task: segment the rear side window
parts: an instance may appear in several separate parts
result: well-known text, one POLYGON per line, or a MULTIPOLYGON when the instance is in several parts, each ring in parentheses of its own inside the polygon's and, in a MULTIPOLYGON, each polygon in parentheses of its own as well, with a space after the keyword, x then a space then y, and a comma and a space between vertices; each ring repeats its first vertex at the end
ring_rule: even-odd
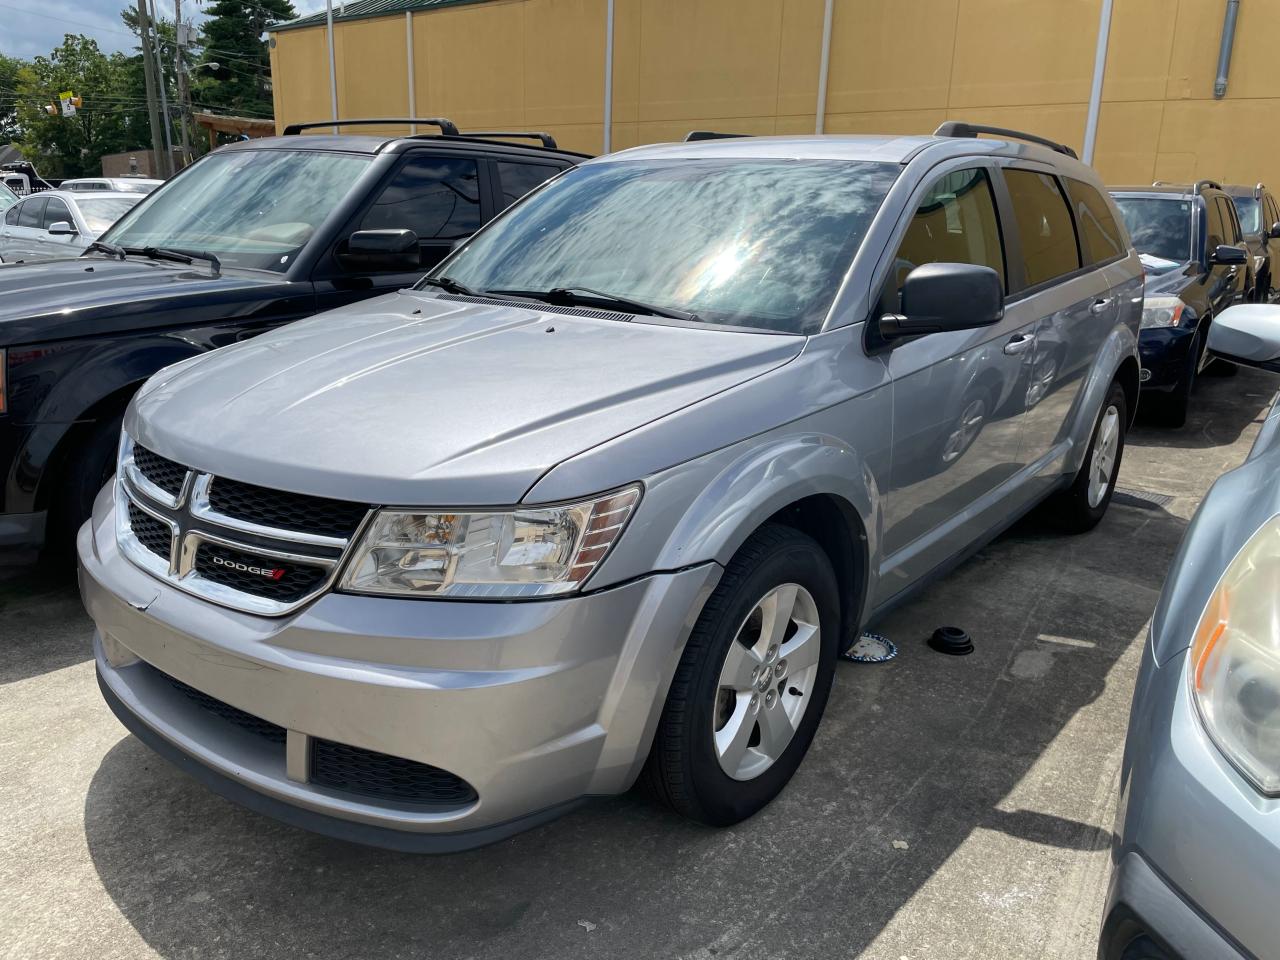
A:
POLYGON ((43 211, 47 198, 41 197, 25 201, 20 207, 19 226, 37 228, 41 226, 43 211))
POLYGON ((1066 183, 1072 202, 1085 258, 1089 264, 1102 263, 1123 255, 1125 248, 1122 234, 1103 197, 1091 186, 1075 179, 1067 179, 1066 183))
POLYGON ((913 216, 897 253, 891 274, 881 299, 882 312, 893 313, 899 310, 901 288, 908 274, 919 265, 938 262, 968 263, 991 267, 999 274, 1004 285, 1006 276, 1003 247, 991 184, 986 169, 977 168, 955 171, 944 176, 930 186, 913 216))
POLYGON ((423 241, 456 239, 473 233, 480 225, 479 174, 475 159, 428 156, 413 156, 408 159, 383 190, 365 215, 358 229, 410 229, 423 241))
POLYGON ((1081 266, 1075 231, 1067 202, 1055 178, 1049 174, 1007 168, 1004 172, 1011 197, 1023 255, 1027 285, 1033 287, 1077 270, 1081 266))
POLYGON ((1227 238, 1225 242, 1229 244, 1237 244, 1243 239, 1233 203, 1225 197, 1220 196, 1215 199, 1221 213, 1224 226, 1224 231, 1223 235, 1227 238))
POLYGON ((559 173, 562 168, 552 165, 498 161, 497 167, 502 197, 502 209, 504 209, 547 180, 559 173))

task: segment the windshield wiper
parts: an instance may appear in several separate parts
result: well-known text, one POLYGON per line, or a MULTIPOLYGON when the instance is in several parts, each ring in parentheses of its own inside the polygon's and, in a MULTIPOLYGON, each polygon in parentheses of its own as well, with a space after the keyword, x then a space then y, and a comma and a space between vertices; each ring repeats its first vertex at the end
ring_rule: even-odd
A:
POLYGON ((93 240, 86 248, 86 252, 90 250, 100 250, 121 260, 126 259, 126 252, 122 247, 102 240, 93 240))
POLYGON ((476 291, 458 281, 446 276, 427 277, 422 280, 423 285, 435 286, 455 295, 462 295, 475 296, 479 295, 476 291))
POLYGON ((561 286, 545 291, 523 290, 491 290, 486 293, 524 297, 550 303, 559 303, 570 305, 591 302, 603 302, 623 311, 639 314, 645 314, 686 321, 701 321, 696 314, 672 308, 661 307, 641 301, 620 296, 586 286, 561 286))
POLYGON ((189 264, 198 259, 206 261, 210 264, 212 276, 220 276, 220 261, 214 254, 203 251, 186 251, 150 246, 141 248, 125 247, 124 252, 131 254, 140 254, 154 260, 161 260, 189 264))

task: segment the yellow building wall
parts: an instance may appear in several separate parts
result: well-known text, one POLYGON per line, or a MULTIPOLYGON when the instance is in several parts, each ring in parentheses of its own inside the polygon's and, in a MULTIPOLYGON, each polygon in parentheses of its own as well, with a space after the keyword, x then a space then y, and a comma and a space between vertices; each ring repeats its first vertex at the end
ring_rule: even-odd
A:
MULTIPOLYGON (((927 133, 949 118, 1031 130, 1080 148, 1085 124, 1101 0, 835 0, 824 128, 829 133, 927 133)), ((1280 181, 1280 62, 1276 58, 1280 0, 1252 0, 1242 3, 1227 97, 1212 98, 1224 0, 1123 0, 1115 4, 1094 165, 1109 183, 1213 177, 1232 182, 1280 181)), ((691 129, 708 128, 755 134, 812 133, 815 123, 824 0, 615 0, 612 149, 682 138, 691 129)), ((448 116, 463 129, 547 129, 567 147, 593 153, 603 148, 603 85, 606 0, 493 0, 413 14, 417 114, 448 116)), ((335 33, 340 112, 347 117, 403 114, 408 108, 404 13, 381 18, 337 23, 335 33)), ((272 55, 277 123, 329 117, 326 32, 320 27, 278 32, 272 55)))

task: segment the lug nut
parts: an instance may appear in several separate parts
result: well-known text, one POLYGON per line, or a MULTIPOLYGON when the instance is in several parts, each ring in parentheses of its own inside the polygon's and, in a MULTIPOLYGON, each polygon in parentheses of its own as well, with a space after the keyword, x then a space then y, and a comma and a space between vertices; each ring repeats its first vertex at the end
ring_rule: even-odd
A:
POLYGON ((778 660, 775 670, 776 677, 780 679, 785 676, 787 667, 785 658, 778 660))
POLYGON ((749 705, 749 709, 754 713, 759 710, 759 695, 753 695, 749 705))
POLYGON ((768 661, 772 661, 776 656, 779 648, 775 645, 773 645, 768 648, 766 659, 768 661))
POLYGON ((765 700, 765 707, 772 707, 776 699, 776 695, 774 691, 770 690, 767 694, 765 700))
POLYGON ((753 667, 751 675, 751 680, 753 684, 758 678, 759 672, 759 667, 753 667))

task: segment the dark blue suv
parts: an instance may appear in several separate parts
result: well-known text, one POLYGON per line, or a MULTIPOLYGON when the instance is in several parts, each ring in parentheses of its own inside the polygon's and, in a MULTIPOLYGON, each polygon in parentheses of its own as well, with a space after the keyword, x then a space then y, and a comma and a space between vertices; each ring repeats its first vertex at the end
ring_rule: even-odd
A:
POLYGON ((1185 422, 1196 378, 1209 362, 1204 346, 1212 316, 1243 299, 1252 287, 1252 277, 1240 222, 1231 199, 1215 181, 1201 180, 1191 185, 1172 185, 1161 182, 1142 187, 1120 187, 1110 190, 1143 262, 1146 274, 1145 299, 1139 348, 1143 367, 1143 405, 1169 426, 1180 426, 1185 422))

